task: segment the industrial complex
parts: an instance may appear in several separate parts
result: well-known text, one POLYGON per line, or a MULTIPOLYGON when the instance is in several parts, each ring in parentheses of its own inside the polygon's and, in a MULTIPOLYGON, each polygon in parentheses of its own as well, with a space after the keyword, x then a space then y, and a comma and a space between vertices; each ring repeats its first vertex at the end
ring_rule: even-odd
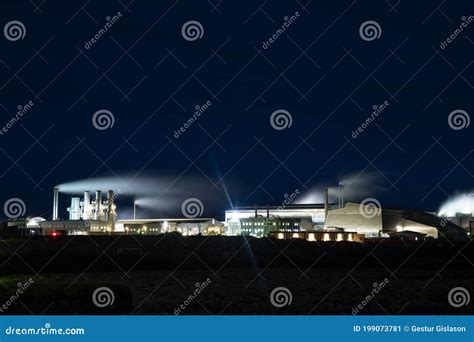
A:
POLYGON ((300 205, 292 204, 278 207, 272 206, 260 206, 236 208, 226 211, 224 222, 214 218, 197 217, 193 218, 117 219, 117 210, 115 202, 114 191, 109 190, 104 199, 100 190, 95 191, 95 196, 91 197, 91 192, 85 191, 82 197, 71 197, 68 220, 59 218, 59 188, 53 190, 53 207, 51 221, 38 217, 3 221, 0 231, 4 234, 27 235, 109 235, 122 234, 157 235, 167 233, 178 233, 184 236, 197 235, 216 235, 266 237, 281 239, 305 239, 309 241, 345 241, 362 242, 367 239, 376 238, 385 238, 397 236, 403 239, 414 240, 430 238, 437 238, 461 241, 469 238, 474 222, 472 215, 458 215, 454 217, 440 217, 433 213, 410 209, 382 208, 371 203, 329 203, 326 189, 325 203, 300 205))

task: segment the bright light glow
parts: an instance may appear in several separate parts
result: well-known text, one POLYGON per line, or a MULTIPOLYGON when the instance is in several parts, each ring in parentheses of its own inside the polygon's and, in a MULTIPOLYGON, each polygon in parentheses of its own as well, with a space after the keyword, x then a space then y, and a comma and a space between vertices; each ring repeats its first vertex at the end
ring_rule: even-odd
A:
POLYGON ((403 227, 401 225, 397 225, 396 228, 397 232, 399 232, 403 231, 403 227))
POLYGON ((343 240, 342 233, 338 233, 337 236, 337 241, 342 241, 343 240))
POLYGON ((331 239, 330 240, 330 235, 327 233, 325 233, 323 237, 323 241, 330 241, 331 239))
POLYGON ((309 233, 308 236, 308 241, 315 241, 315 234, 313 233, 309 233))
POLYGON ((351 233, 349 233, 348 236, 347 241, 353 241, 353 238, 351 233))
POLYGON ((57 232, 53 232, 52 235, 53 236, 57 236, 57 232))
POLYGON ((282 233, 278 233, 278 239, 284 239, 284 234, 282 233))
POLYGON ((292 237, 295 238, 299 238, 299 234, 297 233, 293 233, 292 237))

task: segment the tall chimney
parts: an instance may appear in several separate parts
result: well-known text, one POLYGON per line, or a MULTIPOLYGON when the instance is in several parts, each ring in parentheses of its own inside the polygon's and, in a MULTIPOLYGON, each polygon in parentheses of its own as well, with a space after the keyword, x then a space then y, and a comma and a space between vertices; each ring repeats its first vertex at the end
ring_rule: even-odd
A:
POLYGON ((328 196, 329 198, 328 189, 327 187, 325 190, 324 207, 324 214, 325 220, 326 222, 329 208, 329 201, 328 196))
POLYGON ((59 192, 59 188, 55 187, 54 189, 53 196, 53 210, 52 219, 54 220, 58 220, 58 210, 59 192))
POLYGON ((84 220, 88 220, 92 217, 90 217, 91 211, 91 206, 90 193, 89 191, 85 191, 84 194, 84 200, 82 217, 84 220))
POLYGON ((344 207, 344 186, 341 186, 341 207, 344 207))
POLYGON ((255 218, 259 217, 258 216, 257 205, 254 206, 255 212, 255 218))
POLYGON ((341 208, 342 206, 342 187, 340 184, 338 187, 338 207, 341 208))
POLYGON ((101 196, 101 190, 96 190, 96 196, 95 194, 96 204, 94 218, 96 220, 100 220, 102 215, 101 214, 102 194, 101 196))
POLYGON ((108 201, 107 220, 108 222, 111 230, 114 230, 114 224, 113 205, 113 190, 109 190, 108 193, 108 201))

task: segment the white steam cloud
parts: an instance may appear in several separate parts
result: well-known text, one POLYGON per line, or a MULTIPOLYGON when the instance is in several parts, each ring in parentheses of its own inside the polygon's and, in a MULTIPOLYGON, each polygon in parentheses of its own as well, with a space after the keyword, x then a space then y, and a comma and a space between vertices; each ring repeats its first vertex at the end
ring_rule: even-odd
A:
POLYGON ((474 192, 470 193, 463 193, 455 195, 443 203, 440 208, 438 215, 445 217, 454 217, 457 213, 466 214, 474 214, 474 192))
MULTIPOLYGON (((214 183, 203 177, 196 177, 184 176, 179 178, 168 176, 152 176, 148 175, 137 177, 128 174, 116 176, 77 180, 57 185, 60 193, 81 196, 84 191, 90 191, 93 197, 96 190, 101 190, 104 196, 108 190, 113 190, 116 196, 115 200, 118 204, 118 218, 133 217, 133 207, 135 202, 137 218, 143 218, 156 217, 156 215, 176 215, 181 213, 181 205, 186 199, 196 197, 205 204, 206 209, 216 206, 230 207, 225 190, 213 187, 214 183)), ((234 188, 233 183, 228 181, 225 186, 234 188)))
POLYGON ((342 186, 342 195, 344 202, 351 201, 357 202, 366 197, 376 195, 386 190, 386 188, 383 184, 383 178, 378 173, 370 172, 366 172, 362 173, 358 172, 343 175, 339 180, 331 184, 331 183, 320 184, 315 186, 298 198, 296 202, 298 204, 305 204, 324 203, 324 190, 329 188, 329 202, 337 202, 339 197, 339 186, 342 186))

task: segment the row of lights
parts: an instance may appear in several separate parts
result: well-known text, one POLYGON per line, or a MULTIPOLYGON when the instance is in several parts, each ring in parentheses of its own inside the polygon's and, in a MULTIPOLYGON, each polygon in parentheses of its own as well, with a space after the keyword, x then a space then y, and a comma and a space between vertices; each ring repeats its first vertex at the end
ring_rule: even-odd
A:
MULTIPOLYGON (((323 241, 333 241, 331 238, 329 233, 324 233, 323 237, 323 241)), ((316 241, 315 234, 313 233, 309 233, 307 239, 309 241, 316 241)), ((342 233, 338 233, 336 239, 336 241, 343 241, 343 235, 342 233)), ((277 239, 284 239, 285 237, 284 233, 278 233, 277 237, 279 238, 277 239)), ((300 238, 300 234, 298 233, 293 233, 291 238, 300 238)), ((353 241, 352 235, 353 234, 349 233, 347 239, 347 241, 353 241)))

